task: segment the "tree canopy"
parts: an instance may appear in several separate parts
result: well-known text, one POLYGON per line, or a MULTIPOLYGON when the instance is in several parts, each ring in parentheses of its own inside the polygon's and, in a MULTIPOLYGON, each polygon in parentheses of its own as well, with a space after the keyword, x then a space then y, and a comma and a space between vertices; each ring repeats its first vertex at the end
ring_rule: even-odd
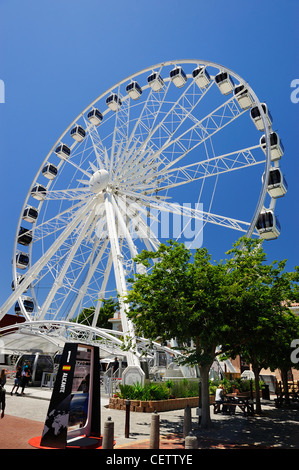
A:
MULTIPOLYGON (((119 308, 119 303, 117 299, 110 298, 106 299, 98 299, 102 302, 102 306, 100 308, 98 317, 96 327, 108 329, 112 329, 112 324, 108 320, 114 316, 114 312, 119 308)), ((84 308, 80 313, 76 319, 76 322, 86 325, 91 325, 95 313, 96 307, 92 306, 89 308, 84 308)))
POLYGON ((249 357, 250 348, 264 356, 269 348, 268 338, 277 336, 278 318, 283 324, 285 314, 290 314, 286 300, 292 300, 296 292, 298 279, 298 270, 294 273, 285 273, 285 262, 274 262, 268 265, 261 241, 241 238, 228 253, 229 257, 226 261, 212 262, 210 254, 204 247, 191 252, 184 245, 171 241, 167 244, 161 244, 156 252, 144 251, 134 260, 146 268, 147 272, 135 275, 131 281, 131 288, 126 298, 129 307, 128 316, 134 322, 137 334, 153 340, 168 341, 175 338, 183 351, 186 363, 197 364, 200 370, 202 385, 202 426, 210 426, 208 387, 209 370, 217 354, 233 355, 246 353, 249 357))

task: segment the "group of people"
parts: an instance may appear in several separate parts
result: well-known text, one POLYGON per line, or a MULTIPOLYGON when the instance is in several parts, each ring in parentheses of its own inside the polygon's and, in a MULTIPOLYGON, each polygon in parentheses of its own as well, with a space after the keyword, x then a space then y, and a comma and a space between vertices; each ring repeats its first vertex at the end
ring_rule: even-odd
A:
POLYGON ((21 365, 17 368, 15 377, 14 381, 14 385, 11 391, 11 395, 13 395, 14 390, 16 389, 15 394, 19 395, 18 394, 18 390, 20 386, 21 387, 21 391, 20 395, 23 395, 25 387, 26 387, 31 379, 32 374, 31 372, 31 368, 29 362, 26 362, 22 369, 21 365))
MULTIPOLYGON (((15 394, 19 395, 18 391, 21 386, 21 391, 20 395, 24 395, 24 390, 27 385, 31 379, 31 369, 29 363, 25 363, 24 367, 18 366, 15 376, 14 385, 11 391, 12 396, 15 389, 15 394)), ((1 416, 1 420, 4 416, 6 404, 6 390, 5 388, 8 371, 7 369, 2 369, 0 375, 0 396, 1 416)))

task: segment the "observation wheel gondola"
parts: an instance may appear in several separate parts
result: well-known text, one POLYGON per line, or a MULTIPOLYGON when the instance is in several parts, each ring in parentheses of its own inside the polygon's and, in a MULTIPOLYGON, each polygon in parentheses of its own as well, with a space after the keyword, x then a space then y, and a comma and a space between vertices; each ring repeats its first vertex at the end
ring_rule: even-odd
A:
MULTIPOLYGON (((167 61, 132 74, 100 95, 79 114, 60 136, 43 160, 25 198, 18 223, 13 254, 13 292, 2 307, 0 317, 15 305, 28 322, 72 322, 84 319, 84 331, 90 327, 90 338, 94 337, 102 298, 127 292, 127 278, 137 271, 133 259, 142 249, 156 250, 162 238, 172 238, 187 243, 191 248, 201 246, 203 229, 208 239, 212 232, 233 230, 234 235, 259 236, 266 239, 276 238, 281 232, 274 211, 277 198, 286 194, 287 186, 279 166, 284 150, 277 133, 272 130, 272 119, 266 103, 260 103, 252 88, 235 72, 215 63, 197 60, 167 61)), ((120 318, 123 335, 136 342, 133 324, 127 318, 125 305, 120 299, 120 318)), ((136 364, 136 355, 129 352, 129 363, 136 364)))

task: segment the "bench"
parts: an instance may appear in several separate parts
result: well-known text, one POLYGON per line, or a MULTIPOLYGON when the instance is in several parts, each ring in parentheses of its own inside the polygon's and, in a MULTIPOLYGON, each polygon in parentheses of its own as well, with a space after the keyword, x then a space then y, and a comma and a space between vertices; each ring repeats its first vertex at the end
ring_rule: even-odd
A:
POLYGON ((234 413, 236 409, 236 407, 239 407, 246 416, 251 415, 253 414, 253 410, 251 409, 249 404, 244 403, 230 402, 225 402, 223 403, 213 403, 213 409, 215 415, 219 412, 223 412, 223 405, 226 409, 226 413, 227 412, 230 414, 234 413), (222 406, 222 411, 221 408, 221 404, 222 406))
MULTIPOLYGON (((227 408, 227 410, 229 413, 231 408, 235 408, 238 406, 242 407, 242 404, 226 402, 222 403, 213 403, 214 410, 213 410, 216 415, 219 412, 223 412, 223 407, 227 408), (221 406, 222 404, 222 408, 221 410, 221 406)), ((244 405, 243 406, 244 408, 244 405)))

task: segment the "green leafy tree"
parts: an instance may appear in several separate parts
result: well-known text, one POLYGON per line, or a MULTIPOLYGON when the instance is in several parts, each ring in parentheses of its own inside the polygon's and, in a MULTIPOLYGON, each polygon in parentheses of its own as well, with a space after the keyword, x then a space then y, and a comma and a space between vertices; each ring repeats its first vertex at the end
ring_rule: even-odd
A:
POLYGON ((210 256, 205 248, 196 250, 192 259, 192 254, 184 245, 169 241, 169 245, 161 244, 156 252, 143 251, 134 261, 150 269, 147 273, 137 275, 131 280, 132 286, 126 298, 129 308, 128 316, 134 322, 137 334, 152 340, 169 341, 176 338, 180 347, 184 352, 184 363, 191 365, 197 364, 200 370, 202 411, 201 427, 209 427, 211 423, 210 414, 209 391, 209 372, 216 355, 217 346, 224 343, 224 338, 233 338, 236 319, 234 306, 235 300, 235 289, 232 276, 222 262, 212 264, 210 256), (190 340, 194 341, 190 348, 190 340))
POLYGON ((291 359, 291 355, 292 351, 291 344, 294 339, 299 338, 299 317, 293 314, 290 310, 281 315, 277 315, 277 319, 274 331, 270 341, 269 342, 269 346, 267 358, 268 365, 271 370, 280 369, 283 385, 286 392, 286 400, 289 401, 289 395, 287 383, 288 379, 288 373, 291 368, 298 368, 298 363, 294 364, 291 359))
MULTIPOLYGON (((136 258, 137 262, 148 268, 148 273, 138 274, 131 280, 132 287, 125 301, 129 303, 128 317, 134 322, 137 334, 153 340, 169 341, 175 337, 184 356, 184 363, 199 366, 201 379, 202 418, 200 423, 203 428, 211 425, 209 399, 209 370, 217 354, 232 357, 241 353, 252 364, 255 375, 255 386, 258 396, 259 388, 259 373, 262 367, 274 366, 273 350, 283 340, 285 345, 289 344, 289 340, 296 331, 296 323, 288 308, 287 301, 298 297, 298 269, 293 273, 285 273, 285 261, 267 264, 261 241, 241 238, 228 253, 229 259, 224 262, 211 262, 211 258, 206 249, 202 248, 195 251, 194 255, 182 245, 172 242, 167 245, 161 244, 156 253, 144 251, 136 258), (193 346, 189 347, 192 339, 193 346)), ((281 351, 280 360, 289 355, 287 351, 281 351)), ((261 410, 258 400, 257 411, 261 410)))
MULTIPOLYGON (((119 309, 119 303, 117 299, 110 298, 106 299, 100 299, 102 305, 100 308, 96 326, 102 328, 108 329, 112 329, 112 325, 108 320, 113 317, 115 312, 119 309)), ((95 312, 95 307, 93 306, 89 308, 84 308, 76 319, 77 322, 86 325, 91 325, 95 312)))
POLYGON ((226 263, 232 276, 235 276, 235 284, 239 291, 239 299, 238 308, 240 320, 236 330, 238 341, 227 342, 226 351, 229 355, 241 354, 251 366, 255 375, 256 403, 256 412, 261 413, 261 406, 259 394, 259 375, 262 368, 279 368, 285 372, 290 368, 291 343, 292 339, 297 338, 299 333, 298 326, 299 319, 289 309, 289 302, 298 296, 298 268, 290 273, 285 271, 286 260, 267 264, 261 240, 257 240, 242 238, 234 246, 228 253, 233 257, 226 263))

